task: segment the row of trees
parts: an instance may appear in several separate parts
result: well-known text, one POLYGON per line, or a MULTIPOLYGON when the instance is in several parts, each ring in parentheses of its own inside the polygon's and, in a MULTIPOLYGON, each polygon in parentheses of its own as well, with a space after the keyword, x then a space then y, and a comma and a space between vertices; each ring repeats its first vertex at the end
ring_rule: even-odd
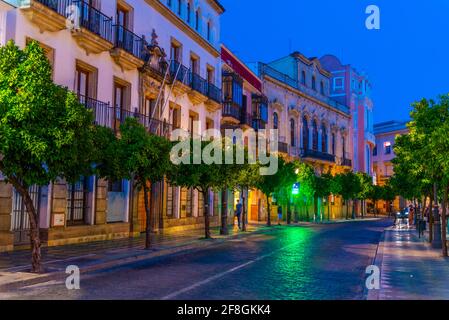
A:
POLYGON ((447 224, 447 212, 449 188, 449 137, 447 133, 449 129, 449 95, 439 97, 436 101, 424 99, 412 105, 411 120, 408 125, 409 133, 396 138, 395 149, 396 157, 393 162, 395 172, 391 182, 397 192, 406 199, 413 202, 416 208, 424 208, 424 212, 428 212, 429 230, 429 241, 436 246, 441 246, 443 256, 447 256, 448 252, 446 240, 447 224), (443 213, 438 212, 440 207, 443 213))

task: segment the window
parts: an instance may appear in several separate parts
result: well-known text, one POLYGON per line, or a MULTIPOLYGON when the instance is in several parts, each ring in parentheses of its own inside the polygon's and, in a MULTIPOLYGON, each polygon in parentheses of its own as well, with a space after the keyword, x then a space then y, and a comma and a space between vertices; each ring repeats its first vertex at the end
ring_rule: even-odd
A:
POLYGON ((313 133, 312 137, 313 149, 314 151, 318 151, 318 126, 316 120, 314 120, 312 124, 312 133, 313 133))
POLYGON ((115 122, 114 123, 114 128, 117 129, 119 128, 120 124, 129 114, 130 99, 131 85, 121 79, 115 78, 114 81, 114 91, 113 101, 115 122))
POLYGON ((346 156, 346 141, 345 137, 342 137, 342 155, 344 159, 348 158, 346 156))
POLYGON ((129 26, 129 11, 122 7, 118 5, 117 8, 116 18, 117 24, 126 28, 130 27, 129 26))
POLYGON ((302 71, 301 74, 301 83, 304 85, 306 85, 306 75, 305 71, 302 71))
POLYGON ((378 152, 378 149, 376 145, 373 149, 373 155, 374 157, 377 156, 378 152))
POLYGON ((328 151, 328 136, 326 127, 324 123, 323 122, 321 129, 322 133, 322 138, 321 143, 322 141, 322 147, 321 145, 322 152, 327 153, 328 151))
POLYGON ((309 151, 309 130, 308 121, 306 117, 304 117, 303 120, 303 130, 302 128, 303 134, 303 149, 307 151, 308 149, 309 151))
POLYGON ((325 95, 325 90, 324 83, 322 80, 320 83, 320 93, 323 95, 325 95))
POLYGON ((170 59, 180 63, 182 59, 181 52, 182 54, 182 47, 180 44, 173 42, 172 42, 170 50, 170 59))
POLYGON ((275 111, 273 114, 273 129, 278 129, 279 123, 278 115, 275 111))
POLYGON ((206 79, 208 83, 213 84, 215 83, 215 77, 214 79, 215 72, 214 68, 210 66, 207 66, 206 79))
POLYGON ((177 12, 180 17, 182 14, 182 0, 178 0, 178 12, 177 12))
MULTIPOLYGON (((145 104, 144 108, 143 115, 149 118, 153 117, 153 113, 155 106, 156 100, 151 98, 146 97, 145 100, 145 104)), ((156 113, 154 116, 158 116, 156 113)))
POLYGON ((178 108, 172 108, 171 123, 171 124, 173 127, 173 129, 178 128, 180 128, 181 120, 181 110, 178 108))
POLYGON ((312 76, 312 89, 316 91, 316 77, 314 76, 312 76))
POLYGON ((171 7, 172 5, 172 1, 171 0, 167 0, 167 6, 171 7))
POLYGON ((187 21, 190 25, 191 19, 191 4, 190 0, 189 0, 187 4, 187 21))
POLYGON ((290 121, 290 136, 291 146, 294 147, 296 146, 296 137, 295 133, 296 129, 295 121, 296 120, 292 119, 290 121))
POLYGON ((77 182, 72 184, 68 184, 67 189, 67 208, 66 206, 67 225, 79 225, 85 223, 86 216, 88 208, 87 198, 88 190, 88 179, 83 177, 77 182))
POLYGON ((85 63, 80 61, 76 61, 75 84, 75 92, 79 95, 81 103, 89 103, 88 99, 96 99, 97 83, 97 69, 85 63))
POLYGON ((198 10, 200 9, 196 10, 195 15, 195 30, 199 31, 200 23, 200 10, 198 10))
POLYGON ((207 26, 207 40, 210 41, 211 41, 211 30, 212 26, 211 25, 211 21, 208 21, 207 26))
POLYGON ((190 60, 190 68, 191 72, 195 74, 199 74, 199 58, 195 55, 191 55, 190 60))
POLYGON ((337 77, 333 79, 333 89, 336 90, 343 90, 344 88, 344 78, 340 77, 337 77))
POLYGON ((123 192, 123 184, 121 180, 119 181, 108 181, 108 192, 112 192, 119 193, 123 192))
POLYGON ((391 142, 387 141, 388 142, 384 142, 384 146, 385 154, 387 155, 391 154, 392 150, 392 147, 391 142))

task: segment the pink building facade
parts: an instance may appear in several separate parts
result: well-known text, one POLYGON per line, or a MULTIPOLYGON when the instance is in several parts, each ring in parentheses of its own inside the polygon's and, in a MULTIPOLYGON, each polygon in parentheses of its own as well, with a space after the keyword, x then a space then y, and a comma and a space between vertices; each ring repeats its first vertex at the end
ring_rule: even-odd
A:
POLYGON ((349 107, 351 113, 352 119, 350 127, 350 134, 351 144, 353 148, 352 156, 353 168, 354 172, 364 172, 372 176, 374 175, 372 153, 375 146, 375 141, 373 121, 373 102, 371 98, 371 84, 366 75, 358 71, 350 65, 343 65, 339 59, 332 55, 326 55, 319 59, 323 67, 331 73, 330 97, 340 103, 349 107))

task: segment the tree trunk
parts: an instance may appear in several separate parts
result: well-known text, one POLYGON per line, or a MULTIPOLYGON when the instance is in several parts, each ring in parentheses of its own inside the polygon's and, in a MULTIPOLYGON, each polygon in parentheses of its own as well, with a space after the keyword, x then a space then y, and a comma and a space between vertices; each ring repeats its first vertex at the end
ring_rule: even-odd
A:
POLYGON ((229 234, 228 227, 228 201, 227 203, 228 197, 228 192, 227 188, 224 188, 224 191, 222 191, 222 209, 221 222, 220 235, 227 235, 229 234))
POLYGON ((349 218, 349 200, 347 200, 345 201, 346 205, 346 220, 350 219, 349 218))
POLYGON ((330 221, 330 213, 331 209, 330 211, 331 205, 330 196, 329 195, 328 200, 327 204, 328 202, 327 208, 328 206, 328 219, 326 220, 330 221))
POLYGON ((31 273, 42 273, 43 271, 41 260, 41 248, 40 231, 37 212, 32 199, 31 199, 28 188, 20 183, 16 178, 9 178, 10 181, 19 194, 23 197, 24 201, 27 211, 30 223, 30 241, 32 252, 32 264, 31 273))
POLYGON ((144 199, 146 218, 146 230, 145 249, 148 249, 147 250, 151 248, 151 235, 152 231, 151 222, 151 212, 150 201, 151 201, 148 196, 149 192, 151 191, 147 184, 147 181, 143 182, 144 199))
POLYGON ((319 214, 318 211, 318 197, 316 196, 314 196, 314 220, 315 220, 314 222, 316 223, 318 219, 319 214))
POLYGON ((211 239, 210 226, 210 217, 208 208, 209 206, 209 194, 208 190, 202 192, 203 196, 203 209, 205 221, 205 239, 211 239))
POLYGON ((353 199, 352 202, 352 219, 356 219, 355 208, 356 204, 356 200, 353 199))
POLYGON ((442 207, 441 222, 441 231, 442 247, 442 251, 443 257, 447 257, 448 255, 447 240, 447 219, 446 215, 447 213, 448 193, 449 186, 447 186, 444 191, 444 194, 442 203, 443 209, 442 207))
POLYGON ((433 241, 433 198, 431 195, 430 201, 428 215, 429 233, 429 243, 432 243, 433 241))
POLYGON ((291 223, 291 200, 289 196, 288 195, 287 212, 287 224, 290 225, 291 223))
POLYGON ((270 202, 269 197, 270 196, 266 195, 267 205, 268 214, 267 215, 267 226, 271 226, 271 213, 270 202))
POLYGON ((246 232, 247 231, 246 218, 246 195, 245 191, 248 189, 242 188, 242 215, 241 220, 242 218, 241 224, 242 228, 242 232, 246 232))

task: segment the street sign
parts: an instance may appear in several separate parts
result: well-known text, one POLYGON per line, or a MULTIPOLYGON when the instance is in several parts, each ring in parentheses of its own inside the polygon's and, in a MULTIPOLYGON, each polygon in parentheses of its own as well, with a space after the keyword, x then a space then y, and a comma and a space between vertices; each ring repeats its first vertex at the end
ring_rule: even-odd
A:
POLYGON ((300 183, 295 183, 293 186, 292 191, 292 195, 299 195, 300 189, 300 183))

